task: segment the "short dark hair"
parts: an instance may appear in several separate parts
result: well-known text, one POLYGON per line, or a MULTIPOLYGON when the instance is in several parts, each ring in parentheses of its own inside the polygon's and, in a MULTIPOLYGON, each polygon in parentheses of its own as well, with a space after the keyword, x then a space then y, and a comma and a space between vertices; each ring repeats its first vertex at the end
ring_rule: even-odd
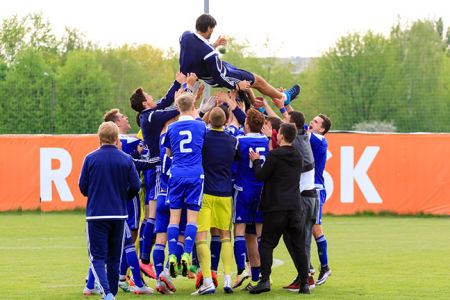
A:
POLYGON ((299 130, 303 129, 305 122, 305 117, 303 113, 301 112, 295 111, 291 111, 288 113, 290 117, 290 123, 294 123, 297 129, 298 130, 299 130))
POLYGON ((219 107, 224 111, 225 115, 226 121, 229 119, 230 115, 229 111, 228 107, 229 109, 228 105, 227 105, 224 103, 222 103, 222 104, 217 107, 219 107))
POLYGON ((272 127, 272 129, 276 130, 277 131, 279 130, 280 126, 282 123, 281 119, 277 117, 272 116, 268 116, 267 118, 266 116, 266 120, 270 122, 272 127))
POLYGON ((196 30, 201 32, 204 33, 208 30, 209 27, 213 28, 215 27, 217 23, 215 19, 211 15, 207 14, 203 14, 197 18, 196 23, 196 30))
POLYGON ((282 124, 281 124, 279 133, 284 136, 286 142, 288 143, 292 143, 295 138, 297 134, 297 130, 295 126, 293 124, 289 123, 284 123, 282 124))
POLYGON ((140 112, 144 110, 143 104, 142 103, 146 101, 143 88, 139 88, 135 90, 135 92, 131 95, 130 100, 130 104, 134 111, 135 110, 136 112, 140 112))
POLYGON ((322 124, 322 128, 324 128, 323 136, 324 135, 330 130, 332 124, 330 119, 324 114, 319 114, 318 116, 323 120, 322 124))

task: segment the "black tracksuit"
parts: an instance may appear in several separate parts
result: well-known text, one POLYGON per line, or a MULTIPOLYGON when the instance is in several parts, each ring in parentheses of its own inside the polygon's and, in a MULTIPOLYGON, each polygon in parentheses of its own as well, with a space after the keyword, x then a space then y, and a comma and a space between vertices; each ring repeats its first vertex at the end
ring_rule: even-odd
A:
POLYGON ((254 170, 256 177, 264 183, 259 210, 263 212, 264 218, 261 241, 261 250, 260 252, 262 281, 269 280, 273 258, 273 250, 278 244, 280 238, 283 233, 288 234, 290 238, 294 241, 294 245, 295 256, 300 264, 296 267, 302 283, 306 283, 308 274, 308 264, 306 254, 304 225, 305 223, 304 204, 301 200, 299 185, 303 161, 302 157, 296 149, 291 146, 282 146, 270 152, 262 168, 260 159, 254 162, 254 170))

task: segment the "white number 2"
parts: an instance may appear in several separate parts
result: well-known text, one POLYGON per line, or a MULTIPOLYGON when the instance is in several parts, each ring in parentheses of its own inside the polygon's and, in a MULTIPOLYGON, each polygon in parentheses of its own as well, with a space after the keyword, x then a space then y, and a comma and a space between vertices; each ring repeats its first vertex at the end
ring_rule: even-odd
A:
POLYGON ((187 147, 184 145, 189 144, 192 142, 192 135, 191 131, 187 130, 183 130, 179 132, 180 137, 181 136, 187 136, 181 140, 180 143, 180 152, 183 153, 190 153, 192 152, 192 148, 187 147))
MULTIPOLYGON (((255 153, 259 153, 267 150, 266 149, 265 147, 256 147, 256 150, 254 151, 253 148, 249 148, 249 152, 251 151, 257 152, 255 153)), ((263 165, 265 161, 265 159, 266 159, 264 155, 260 155, 260 160, 262 160, 262 164, 260 165, 263 165)), ((249 158, 249 168, 253 168, 253 163, 249 158)))

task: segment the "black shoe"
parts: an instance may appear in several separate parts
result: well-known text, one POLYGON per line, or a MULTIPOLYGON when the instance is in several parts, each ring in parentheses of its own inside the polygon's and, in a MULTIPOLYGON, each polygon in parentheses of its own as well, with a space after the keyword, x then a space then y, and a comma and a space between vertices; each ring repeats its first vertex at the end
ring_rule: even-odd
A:
POLYGON ((300 285, 299 293, 302 294, 310 294, 310 291, 308 283, 304 283, 300 285))
POLYGON ((265 292, 269 292, 270 290, 270 280, 268 280, 264 281, 260 280, 257 285, 252 288, 249 292, 252 294, 259 294, 265 292))
POLYGON ((322 267, 320 271, 319 276, 316 283, 317 285, 321 285, 324 284, 327 279, 331 274, 331 270, 327 265, 326 267, 322 267))

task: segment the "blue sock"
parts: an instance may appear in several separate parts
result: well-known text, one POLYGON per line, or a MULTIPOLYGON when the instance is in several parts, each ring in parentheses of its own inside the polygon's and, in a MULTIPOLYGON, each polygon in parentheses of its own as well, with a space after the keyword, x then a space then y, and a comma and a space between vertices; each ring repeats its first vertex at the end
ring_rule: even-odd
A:
POLYGON ((321 267, 326 267, 328 266, 327 247, 327 242, 324 234, 316 239, 317 248, 318 250, 318 254, 321 265, 321 267))
POLYGON ((95 285, 95 278, 93 273, 91 267, 89 267, 87 280, 86 287, 90 289, 94 289, 95 285))
POLYGON ((142 257, 143 241, 144 231, 148 220, 144 219, 141 224, 140 226, 139 233, 139 245, 140 253, 140 257, 142 257))
POLYGON ((141 279, 139 263, 135 247, 134 246, 132 239, 130 237, 129 242, 125 242, 127 244, 124 249, 126 257, 122 257, 122 260, 126 260, 129 266, 133 276, 134 283, 139 287, 143 287, 143 283, 141 279))
POLYGON ((156 276, 158 279, 159 277, 159 275, 163 272, 164 268, 165 252, 165 245, 159 244, 155 244, 153 251, 153 260, 155 268, 156 276))
POLYGON ((220 236, 216 235, 212 235, 214 236, 211 236, 210 250, 211 254, 211 270, 217 272, 218 267, 220 259, 220 254, 222 242, 221 241, 220 236))
POLYGON ((195 267, 200 268, 200 266, 197 253, 196 247, 194 245, 192 253, 192 265, 197 266, 195 267))
POLYGON ((177 243, 177 249, 176 254, 177 258, 177 262, 180 262, 181 261, 181 257, 184 251, 184 243, 179 241, 177 243))
POLYGON ((169 224, 168 227, 167 231, 168 239, 168 243, 169 255, 176 255, 177 251, 177 245, 179 232, 179 228, 178 224, 169 224))
POLYGON ((238 270, 238 274, 242 273, 243 270, 245 270, 246 249, 246 241, 244 236, 235 236, 234 241, 234 254, 237 267, 238 270))
POLYGON ((123 250, 122 256, 122 260, 120 262, 120 266, 119 275, 127 275, 128 266, 127 257, 126 259, 125 247, 123 250))
POLYGON ((251 273, 252 281, 256 282, 259 281, 260 269, 260 267, 251 267, 251 273))
POLYGON ((153 241, 154 233, 154 227, 155 219, 153 218, 149 218, 146 225, 144 229, 143 242, 142 244, 141 259, 144 263, 148 264, 150 261, 150 257, 151 249, 153 241))
POLYGON ((196 237, 197 231, 197 224, 193 223, 188 223, 186 226, 185 233, 184 252, 190 254, 192 253, 196 237))

